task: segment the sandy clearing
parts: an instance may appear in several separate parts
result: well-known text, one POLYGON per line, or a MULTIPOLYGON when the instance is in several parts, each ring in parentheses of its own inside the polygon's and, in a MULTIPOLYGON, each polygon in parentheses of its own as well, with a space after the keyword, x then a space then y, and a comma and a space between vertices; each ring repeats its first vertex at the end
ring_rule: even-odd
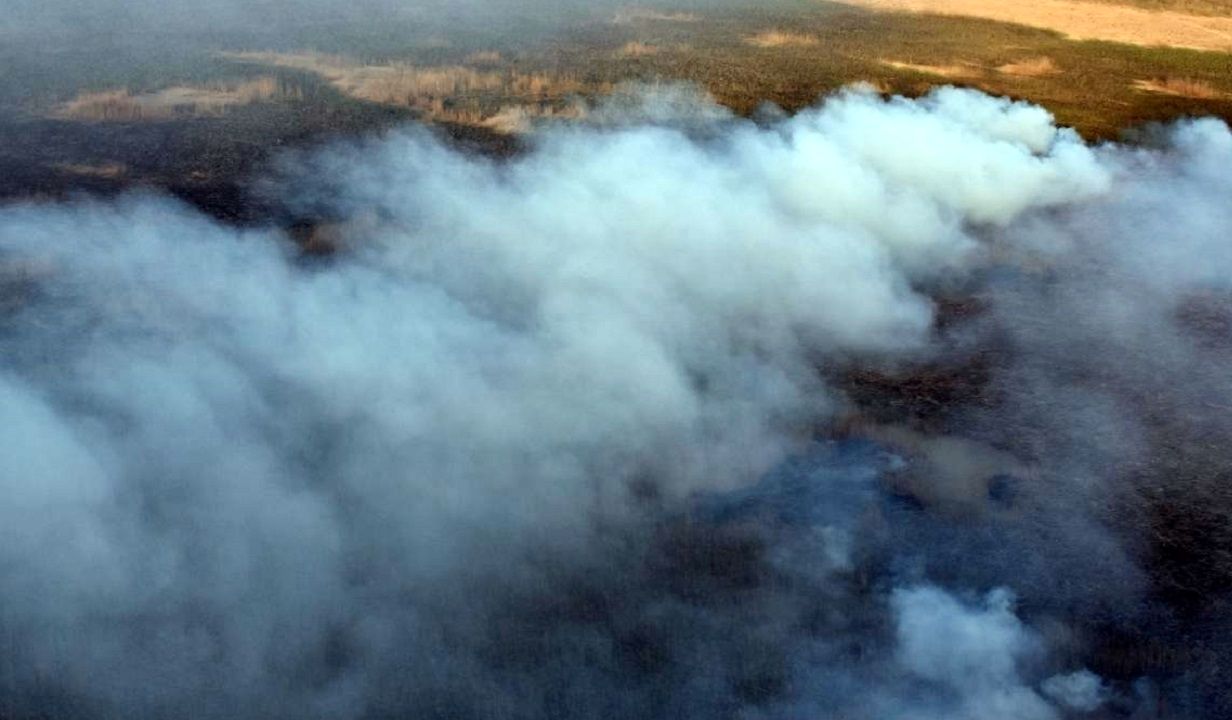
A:
POLYGON ((61 172, 79 176, 106 179, 114 179, 122 177, 128 173, 128 166, 122 163, 108 162, 100 164, 84 164, 62 163, 53 164, 53 168, 61 172))
POLYGON ((274 77, 264 77, 251 80, 216 83, 206 86, 176 86, 145 93, 133 93, 125 88, 83 93, 58 107, 52 114, 56 118, 87 121, 117 121, 126 122, 167 120, 177 117, 217 116, 236 107, 289 96, 274 77))
POLYGON ((483 57, 486 70, 457 65, 441 66, 419 66, 397 62, 367 64, 341 56, 308 51, 287 53, 265 52, 221 52, 219 56, 233 61, 302 70, 318 75, 340 92, 356 99, 414 110, 431 120, 483 127, 510 133, 527 131, 533 120, 576 116, 579 110, 568 98, 578 94, 610 92, 610 84, 589 84, 575 76, 524 72, 492 65, 493 56, 483 57), (484 94, 500 98, 505 103, 496 112, 472 100, 484 94))
POLYGON ((1057 74, 1061 72, 1053 60, 1048 57, 1038 57, 1005 64, 998 67, 997 71, 1003 74, 1021 77, 1042 77, 1057 74))
POLYGON ((1160 45, 1226 52, 1232 51, 1232 17, 1219 17, 1192 15, 1168 11, 1152 11, 1134 7, 1084 2, 1080 0, 828 0, 881 11, 917 12, 975 17, 1019 24, 1056 31, 1075 39, 1103 40, 1148 46, 1160 45))
POLYGON ((1204 81, 1184 78, 1168 78, 1164 79, 1139 80, 1132 84, 1134 88, 1142 91, 1188 98, 1214 100, 1227 98, 1228 94, 1221 91, 1204 81))
POLYGON ((614 24, 622 25, 646 22, 689 23, 695 22, 700 18, 693 13, 679 12, 665 12, 644 8, 630 7, 619 10, 610 21, 614 24))
POLYGON ((810 35, 773 30, 768 30, 745 38, 744 42, 749 45, 762 48, 793 47, 810 47, 818 45, 819 41, 817 37, 810 35))
POLYGON ((660 52, 660 48, 654 45, 640 41, 632 41, 627 43, 616 53, 617 57, 624 58, 638 58, 656 55, 660 52))
POLYGON ((980 68, 974 66, 957 64, 940 66, 936 65, 923 65, 882 59, 880 63, 884 65, 897 69, 915 72, 953 79, 972 78, 979 77, 982 73, 980 68))

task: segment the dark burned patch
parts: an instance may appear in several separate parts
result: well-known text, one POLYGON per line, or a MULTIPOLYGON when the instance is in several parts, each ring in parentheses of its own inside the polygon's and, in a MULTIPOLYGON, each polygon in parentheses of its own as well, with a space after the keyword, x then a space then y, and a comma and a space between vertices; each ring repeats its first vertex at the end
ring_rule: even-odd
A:
POLYGON ((996 357, 991 353, 976 353, 966 358, 911 366, 893 370, 858 368, 848 371, 840 380, 839 387, 856 405, 864 415, 875 422, 890 423, 907 423, 925 430, 942 432, 948 429, 954 416, 973 407, 993 407, 999 400, 992 380, 996 357))
MULTIPOLYGON (((1143 566, 1149 569, 1154 598, 1186 619, 1204 617, 1213 605, 1232 600, 1232 468, 1227 451, 1232 425, 1229 409, 1188 394, 1166 397, 1144 389, 1122 384, 1114 387, 1127 405, 1137 410, 1144 434, 1141 457, 1109 474, 1115 490, 1129 490, 1113 496, 1112 522, 1120 528, 1128 547, 1135 548, 1143 566)), ((1222 319, 1202 326, 1207 330, 1222 326, 1222 319)))
MULTIPOLYGON (((955 418, 973 408, 990 408, 1002 401, 994 378, 996 369, 1003 364, 1006 349, 998 342, 989 340, 970 350, 952 350, 931 361, 888 367, 862 365, 848 368, 830 379, 854 403, 863 419, 885 424, 905 424, 927 432, 952 432, 955 418)), ((939 292, 930 298, 934 307, 934 334, 945 345, 948 337, 966 327, 978 326, 991 308, 987 299, 974 292, 958 294, 939 292)))
POLYGON ((317 689, 323 689, 336 682, 347 672, 353 669, 359 658, 352 629, 338 625, 329 628, 322 634, 322 638, 313 652, 302 658, 298 667, 293 675, 298 682, 317 689))
POLYGON ((954 295, 940 294, 932 298, 934 307, 935 319, 935 325, 938 331, 943 333, 947 330, 978 319, 985 316, 991 308, 989 301, 985 298, 975 294, 954 295))
POLYGON ((1213 349, 1232 349, 1232 292, 1209 292, 1187 296, 1176 309, 1175 318, 1179 326, 1203 346, 1213 349))
POLYGON ((728 596, 734 592, 756 589, 767 578, 766 543, 752 528, 746 525, 726 526, 700 522, 683 521, 670 524, 660 530, 657 540, 659 551, 653 558, 649 569, 651 576, 677 596, 687 600, 700 601, 728 596))
MULTIPOLYGON (((305 75, 292 78, 305 87, 300 100, 256 103, 218 117, 176 118, 160 122, 87 123, 45 118, 0 115, 0 136, 12 139, 0 145, 0 204, 35 199, 69 200, 83 196, 113 197, 131 191, 160 191, 180 199, 213 218, 232 225, 287 227, 302 235, 304 226, 320 223, 322 218, 288 218, 279 201, 255 190, 254 181, 268 172, 272 160, 291 150, 310 150, 344 138, 377 134, 417 120, 408 110, 345 99, 305 75)), ((510 157, 524 149, 520 140, 482 128, 440 122, 431 132, 446 145, 462 152, 493 157, 510 157)), ((304 247, 308 254, 328 254, 328 243, 309 243, 304 247)))
POLYGON ((47 273, 51 272, 51 268, 6 259, 0 255, 0 321, 9 315, 17 312, 27 305, 38 293, 38 279, 47 273))
MULTIPOLYGON (((704 657, 712 665, 706 672, 719 682, 705 704, 735 707, 771 703, 789 692, 789 665, 783 627, 765 628, 756 620, 760 602, 745 604, 733 598, 755 590, 767 571, 760 548, 739 533, 715 527, 704 529, 670 521, 660 532, 616 542, 603 559, 580 566, 566 562, 543 563, 541 592, 528 593, 523 584, 511 589, 513 595, 500 599, 483 625, 479 659, 503 680, 533 693, 532 706, 542 707, 542 717, 568 717, 568 708, 579 701, 572 686, 602 680, 605 686, 620 688, 627 711, 644 716, 669 716, 671 706, 699 671, 694 664, 704 657)), ((422 707, 422 697, 410 704, 422 707)))
POLYGON ((1090 628, 1081 641, 1084 647, 1081 662, 1107 680, 1137 688, 1136 704, 1124 697, 1111 699, 1107 709, 1113 717, 1146 717, 1163 718, 1224 717, 1232 707, 1232 696, 1227 692, 1226 669, 1221 661, 1227 651, 1226 641, 1220 639, 1218 632, 1188 630, 1165 617, 1153 617, 1136 626, 1103 625, 1090 628), (1144 682, 1144 678, 1167 679, 1175 687, 1186 688, 1183 692, 1162 693, 1154 683, 1144 682))
POLYGON ((330 258, 345 248, 345 238, 338 225, 334 223, 300 220, 290 224, 286 231, 290 239, 300 250, 304 255, 310 258, 330 258))
POLYGON ((1169 605, 1189 615, 1204 613, 1212 600, 1232 595, 1232 468, 1203 478, 1199 469, 1184 469, 1167 484, 1150 487, 1147 492, 1149 530, 1152 541, 1147 550, 1149 565, 1152 569, 1157 593, 1169 605))
POLYGON ((618 658, 622 665, 644 675, 652 675, 660 673, 667 669, 672 659, 670 644, 659 628, 647 623, 637 623, 625 629, 615 638, 615 647, 618 658))

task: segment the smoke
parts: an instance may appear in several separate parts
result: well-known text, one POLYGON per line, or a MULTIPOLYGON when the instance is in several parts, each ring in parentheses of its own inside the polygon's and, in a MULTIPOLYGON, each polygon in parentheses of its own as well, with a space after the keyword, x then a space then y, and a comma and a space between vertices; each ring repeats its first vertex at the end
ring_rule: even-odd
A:
POLYGON ((1011 611, 1012 597, 1004 590, 991 591, 981 607, 965 607, 944 592, 932 587, 895 592, 892 602, 898 626, 898 661, 915 676, 954 689, 962 699, 961 708, 946 711, 942 716, 980 718, 990 717, 1051 718, 1058 716, 1033 690, 1022 685, 1018 675, 1018 663, 1038 651, 1038 640, 1025 629, 1011 611))
MULTIPOLYGON (((336 218, 337 253, 308 260, 278 231, 233 230, 159 197, 4 208, 0 228, 0 715, 7 717, 710 717, 1057 718, 1090 712, 1150 712, 1157 685, 1197 716, 1218 707, 1209 678, 1155 669, 1101 678, 1097 632, 1167 621, 1173 639, 1227 625, 1223 611, 1185 615, 1153 583, 1196 566, 1152 556, 1150 526, 1163 510, 1147 479, 1168 476, 1167 507, 1227 512, 1224 484, 1172 473, 1182 457, 1139 438, 1200 443, 1204 469, 1221 463, 1227 343, 1219 327, 1188 330, 1187 301, 1226 293, 1230 136, 1226 126, 1202 120, 1161 132, 1159 147, 1088 146, 1037 107, 946 88, 916 101, 848 91, 794 117, 756 125, 679 90, 650 91, 583 124, 547 127, 523 156, 500 162, 456 153, 414 129, 288 159, 272 189, 292 211, 336 218), (820 440, 839 419, 862 411, 836 378, 853 365, 906 374, 919 361, 959 362, 976 348, 996 348, 996 406, 955 409, 950 439, 890 428, 843 440, 820 440), (933 298, 956 290, 982 298, 987 312, 939 331, 933 298)), ((1226 553, 1224 539, 1187 539, 1226 553)))

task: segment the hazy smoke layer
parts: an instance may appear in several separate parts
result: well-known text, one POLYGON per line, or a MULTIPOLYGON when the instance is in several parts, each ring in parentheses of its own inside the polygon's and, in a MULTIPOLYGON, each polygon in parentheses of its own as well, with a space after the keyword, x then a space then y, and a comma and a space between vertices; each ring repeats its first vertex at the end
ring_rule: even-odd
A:
MULTIPOLYGON (((295 30, 336 23, 349 32, 378 33, 391 27, 447 29, 452 21, 515 21, 519 27, 558 27, 578 20, 604 18, 622 9, 653 7, 659 4, 653 1, 638 3, 625 0, 346 0, 171 0, 8 0, 0 17, 0 38, 19 40, 58 39, 68 36, 92 40, 110 40, 97 35, 135 37, 141 33, 154 33, 153 41, 170 33, 261 33, 274 36, 295 30)), ((673 0, 672 10, 730 6, 739 0, 673 0)), ((494 35, 493 25, 483 30, 494 35)))
MULTIPOLYGON (((1155 685, 1085 671, 1095 651, 1081 632, 1120 619, 1219 624, 1221 614, 1180 618, 1143 577, 1147 483, 1123 483, 1154 423, 1205 401, 1196 420, 1224 430, 1226 335, 1184 331, 1188 297, 1226 301, 1232 137, 1216 122, 1178 126, 1157 149, 1089 148, 1041 109, 947 88, 917 102, 852 92, 767 127, 732 118, 700 98, 655 93, 590 125, 545 131, 530 154, 504 164, 458 155, 414 131, 298 160, 283 189, 288 205, 341 218, 337 256, 306 261, 277 233, 235 232, 161 199, 6 208, 0 217, 0 714, 9 717, 708 717, 1047 718, 1148 706, 1155 685), (954 422, 1001 451, 928 443, 934 462, 860 440, 809 443, 811 430, 851 407, 825 376, 856 363, 890 367, 990 346, 1007 347, 995 381, 1006 401, 954 422), (985 298, 990 311, 937 339, 930 294, 962 286, 985 298), (1009 496, 987 468, 966 484, 936 467, 994 467, 998 451, 1019 459, 1009 496), (1126 396, 1090 378, 1099 373, 1130 388, 1126 396), (1139 389, 1160 406, 1126 404, 1139 389)), ((1212 706, 1201 678, 1159 679, 1202 713, 1212 706)), ((1172 496, 1224 490, 1173 475, 1172 496)))

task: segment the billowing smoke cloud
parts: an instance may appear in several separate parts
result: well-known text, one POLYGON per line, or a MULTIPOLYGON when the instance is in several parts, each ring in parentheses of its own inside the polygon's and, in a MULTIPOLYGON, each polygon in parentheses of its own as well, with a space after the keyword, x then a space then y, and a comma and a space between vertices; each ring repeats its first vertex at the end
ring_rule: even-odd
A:
MULTIPOLYGON (((1190 298, 1211 318, 1226 289, 1230 135, 1220 123, 1188 123, 1164 134, 1159 149, 1090 148, 1036 107, 947 88, 914 102, 849 91, 795 117, 761 125, 729 116, 703 99, 661 90, 589 124, 546 129, 523 156, 500 162, 457 154, 414 130, 290 160, 278 187, 288 208, 336 218, 334 256, 307 260, 278 232, 231 230, 160 198, 6 208, 0 220, 0 639, 0 714, 9 717, 701 717, 1058 718, 1097 711, 1154 713, 1154 699, 1185 697, 1196 717, 1216 706, 1203 677, 1100 677, 1085 666, 1104 657, 1087 633, 1164 620, 1196 632, 1227 620, 1217 612, 1180 617, 1147 576, 1156 566, 1144 528, 1164 506, 1148 500, 1146 437, 1189 439, 1191 417, 1213 434, 1224 430, 1223 326, 1190 328, 1190 298), (914 362, 952 360, 995 345, 999 404, 956 412, 946 441, 902 427, 868 431, 870 439, 819 440, 818 430, 860 411, 834 379, 853 364, 907 373, 914 362), (939 333, 932 298, 959 290, 982 299, 988 311, 939 333)), ((1162 499, 1206 499, 1224 486, 1177 481, 1162 499)))

